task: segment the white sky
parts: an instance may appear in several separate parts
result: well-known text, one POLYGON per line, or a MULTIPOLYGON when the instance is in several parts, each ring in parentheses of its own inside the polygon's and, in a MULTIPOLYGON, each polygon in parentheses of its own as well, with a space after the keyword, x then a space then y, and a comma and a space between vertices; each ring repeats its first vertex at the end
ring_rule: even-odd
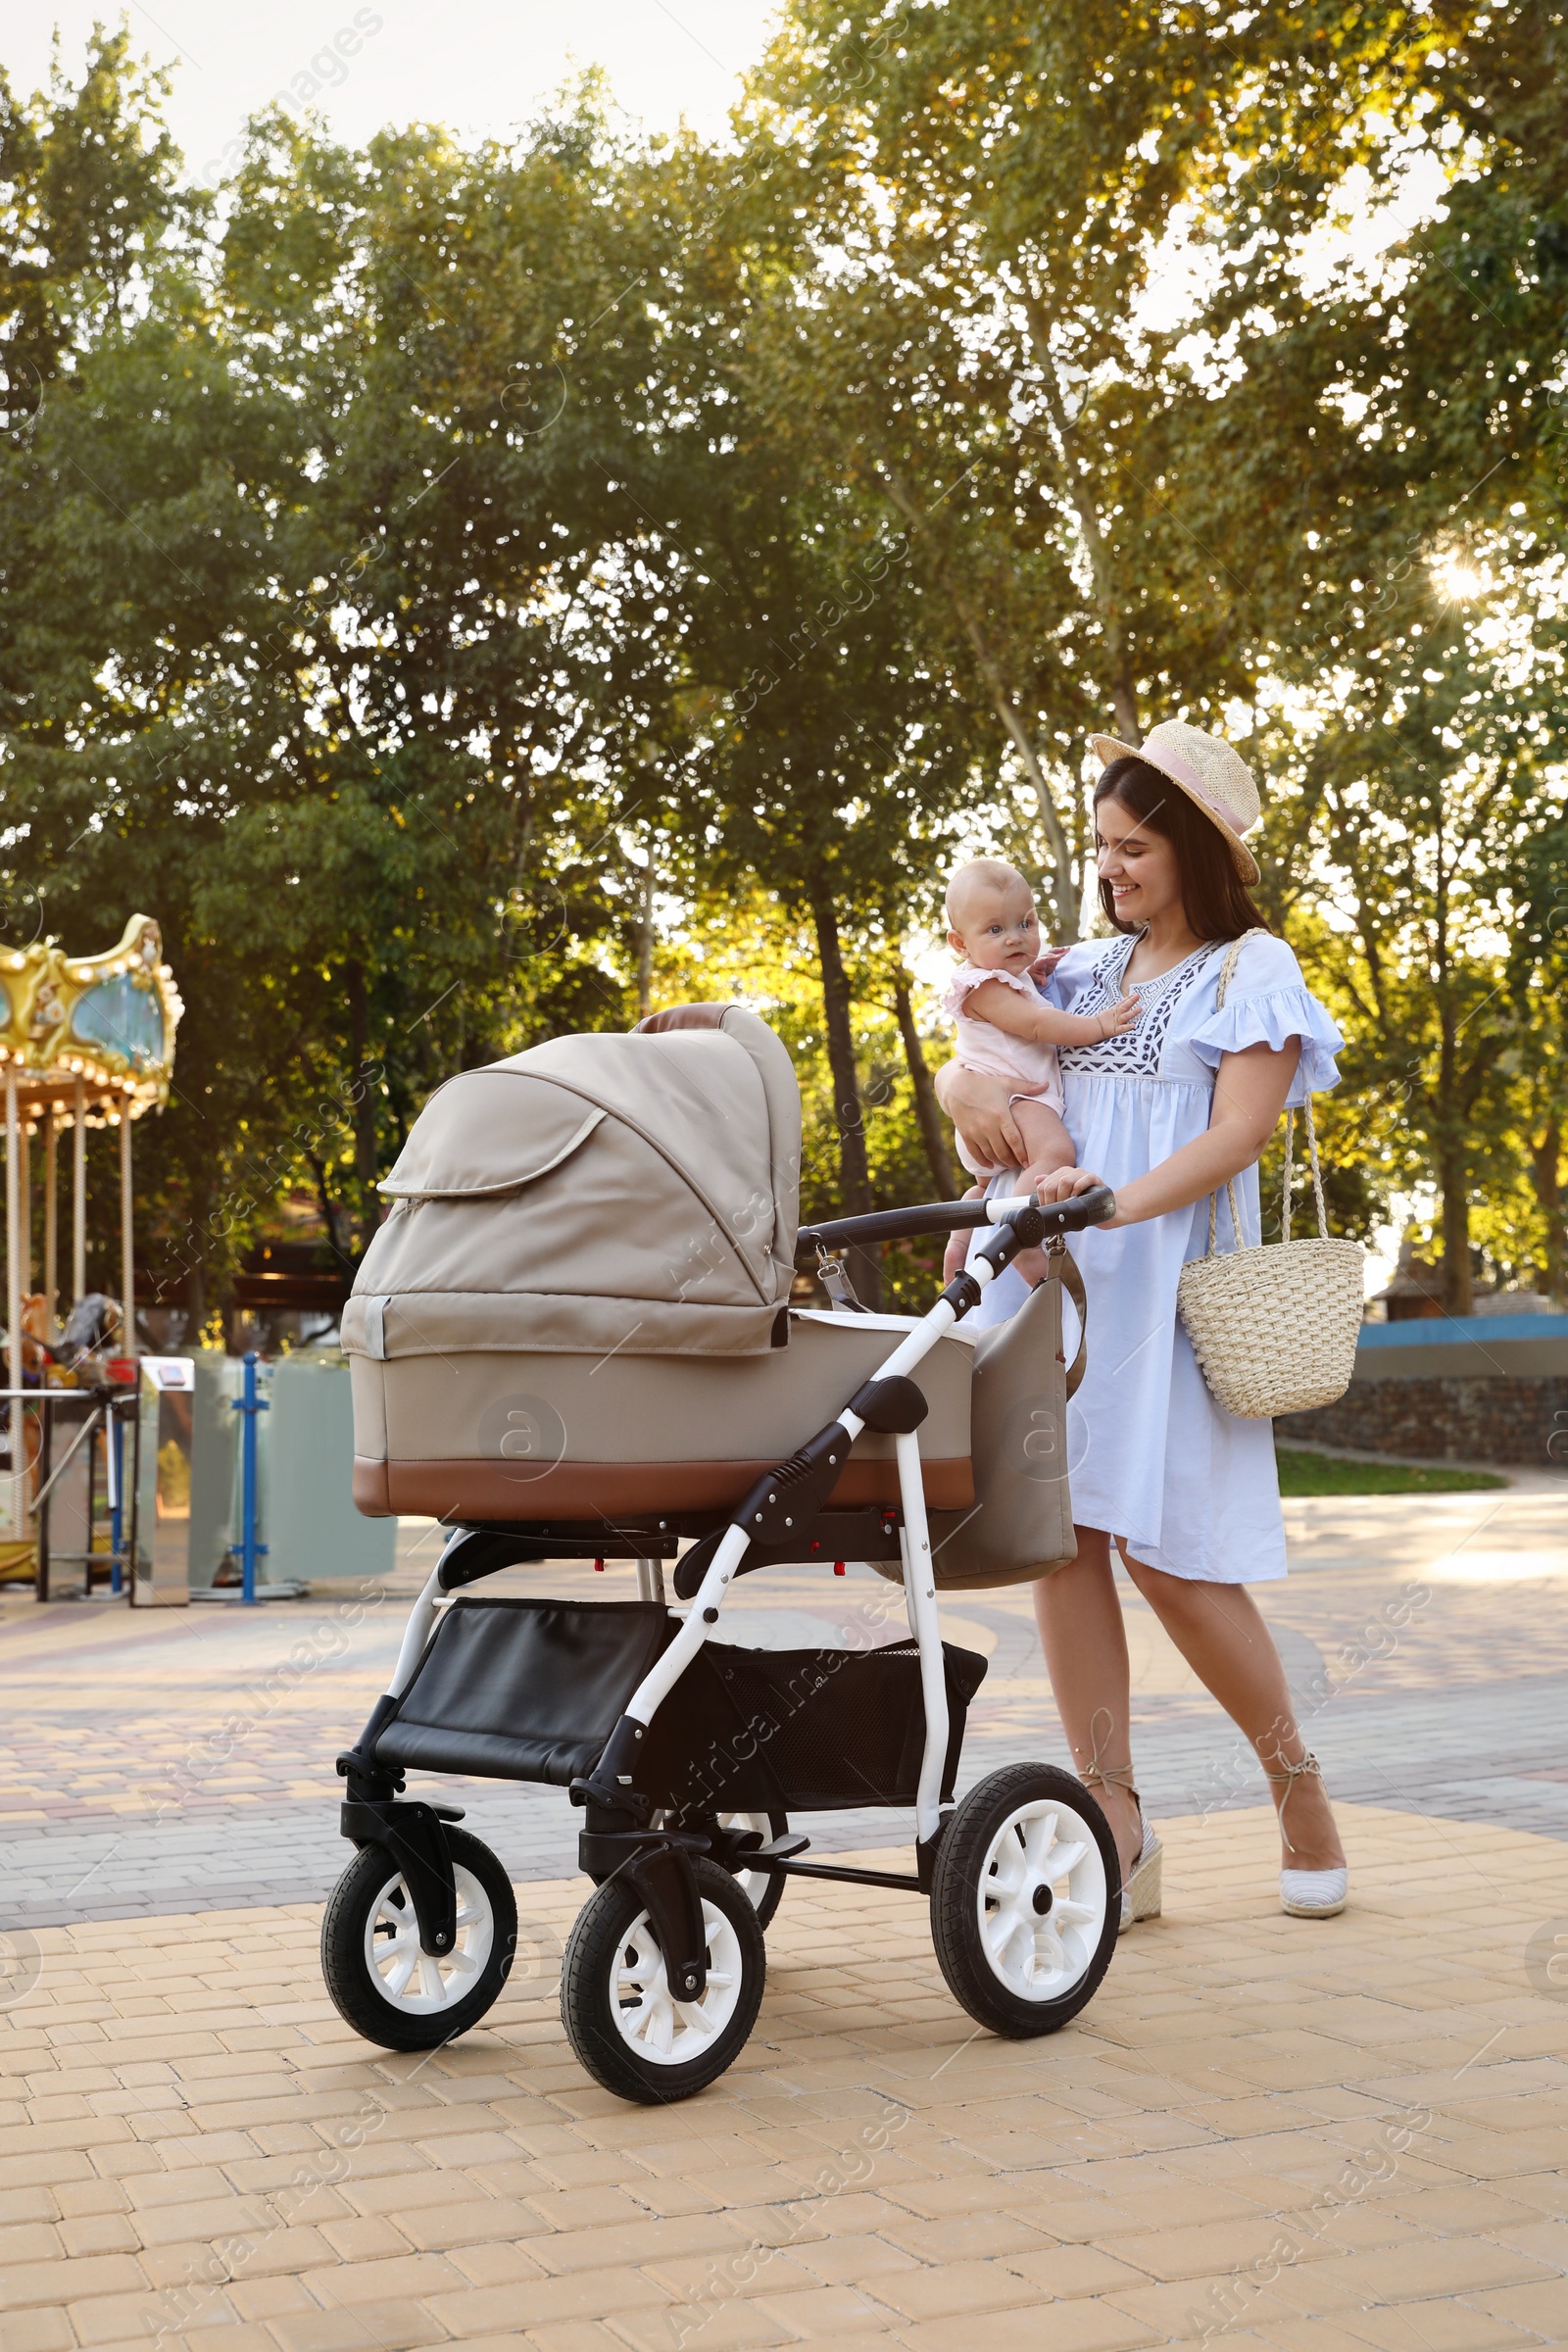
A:
MULTIPOLYGON (((683 118, 708 135, 721 130, 744 70, 759 58, 777 8, 771 0, 577 0, 569 7, 526 0, 127 0, 125 11, 136 52, 176 67, 169 117, 193 179, 213 178, 247 116, 307 74, 323 85, 313 100, 337 135, 359 145, 386 124, 438 120, 465 136, 504 133, 526 120, 577 70, 597 64, 607 69, 617 103, 652 129, 674 130, 683 118)), ((0 59, 16 90, 29 92, 47 79, 52 36, 58 25, 66 72, 77 79, 93 20, 116 21, 116 0, 35 0, 8 15, 0 35, 0 59)))

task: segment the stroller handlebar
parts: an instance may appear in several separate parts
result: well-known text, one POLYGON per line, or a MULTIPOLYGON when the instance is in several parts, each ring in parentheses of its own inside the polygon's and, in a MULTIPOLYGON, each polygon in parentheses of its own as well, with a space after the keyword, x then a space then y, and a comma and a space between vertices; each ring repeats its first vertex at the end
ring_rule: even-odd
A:
POLYGON ((1115 1214, 1115 1196, 1108 1187, 1099 1186, 1062 1201, 1042 1206, 1031 1196, 993 1200, 968 1200, 916 1205, 827 1221, 799 1228, 797 1249, 840 1250, 847 1247, 1002 1224, 1017 1211, 1036 1211, 1045 1221, 1046 1236, 1081 1231, 1115 1214))

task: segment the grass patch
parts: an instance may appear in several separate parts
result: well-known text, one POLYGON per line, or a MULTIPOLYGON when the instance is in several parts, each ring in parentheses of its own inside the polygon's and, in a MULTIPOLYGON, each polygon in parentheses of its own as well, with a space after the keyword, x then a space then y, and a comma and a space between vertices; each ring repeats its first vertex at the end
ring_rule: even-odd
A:
POLYGON ((1442 1465, 1415 1467, 1395 1463, 1357 1461, 1307 1450, 1280 1446, 1276 1452, 1281 1496, 1335 1495, 1471 1492, 1506 1488, 1507 1479, 1488 1472, 1464 1470, 1442 1465))

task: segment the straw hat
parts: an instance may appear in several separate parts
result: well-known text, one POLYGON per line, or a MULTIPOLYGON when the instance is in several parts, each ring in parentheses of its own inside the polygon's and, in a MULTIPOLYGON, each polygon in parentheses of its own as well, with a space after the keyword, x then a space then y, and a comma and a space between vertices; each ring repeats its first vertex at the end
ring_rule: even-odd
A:
POLYGON ((1163 773, 1216 825, 1226 839, 1238 874, 1247 886, 1259 882, 1259 868, 1241 838, 1260 822, 1260 799, 1251 770, 1233 748, 1220 739, 1178 720, 1166 720, 1152 728, 1142 746, 1136 747, 1104 735, 1090 736, 1091 748, 1105 765, 1122 757, 1135 757, 1163 773))

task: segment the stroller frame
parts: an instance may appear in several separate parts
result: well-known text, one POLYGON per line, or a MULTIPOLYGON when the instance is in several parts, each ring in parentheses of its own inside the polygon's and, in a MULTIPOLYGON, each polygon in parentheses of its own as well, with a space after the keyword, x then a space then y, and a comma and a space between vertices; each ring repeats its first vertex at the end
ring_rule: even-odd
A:
MULTIPOLYGON (((458 1524, 411 1611, 394 1671, 356 1743, 336 1761, 347 1788, 339 1826, 361 1855, 401 1874, 422 1954, 433 1960, 455 1951, 461 1908, 456 1846, 496 1859, 453 1827, 460 1809, 403 1797, 403 1771, 376 1758, 376 1742, 426 1657, 446 1602, 461 1589, 511 1565, 569 1557, 635 1560, 640 1601, 664 1602, 664 1562, 676 1557, 681 1538, 698 1538, 674 1570, 675 1596, 691 1601, 684 1622, 636 1686, 592 1770, 570 1781, 570 1801, 585 1812, 578 1860, 598 1886, 626 1882, 651 1924, 675 2003, 701 2003, 712 1965, 702 1860, 764 1879, 776 1891, 791 1875, 932 1894, 956 1805, 941 1798, 952 1730, 918 1433, 928 1402, 910 1375, 1022 1250, 1045 1244, 1053 1254, 1065 1251, 1064 1236, 1114 1214, 1114 1197, 1102 1187, 1047 1207, 1031 1197, 938 1203, 802 1227, 797 1246, 813 1250, 841 1298, 848 1282, 830 1252, 900 1237, 991 1227, 968 1265, 826 1425, 725 1513, 667 1511, 647 1527, 482 1521, 458 1524), (681 1678, 712 1637, 736 1578, 765 1566, 832 1558, 853 1548, 855 1556, 899 1563, 925 1721, 914 1806, 916 1871, 900 1873, 801 1859, 808 1839, 725 1827, 695 1833, 662 1818, 636 1786, 640 1745, 681 1678), (899 1507, 825 1511, 853 1442, 867 1429, 894 1438, 899 1507)), ((567 2019, 576 2052, 606 2085, 635 2099, 687 2096, 722 2067, 653 2087, 629 2077, 611 2051, 588 2047, 567 2019)), ((387 2040, 386 2021, 368 2011, 329 1950, 330 1906, 322 1939, 327 1981, 341 2011, 372 2038, 387 2040)), ((1115 1847, 1092 1799, 1067 1775, 1054 1773, 1099 1841, 1113 1914, 1121 1896, 1115 1847)), ((981 2021, 1012 2034, 1052 2031, 1066 2015, 1032 2025, 994 2007, 981 2021)), ((431 2047, 477 2019, 464 2019, 405 2040, 403 2047, 431 2047)), ((1110 1951, 1106 1941, 1070 2014, 1092 1995, 1110 1951)), ((974 2015, 982 2011, 965 1993, 939 1943, 945 1974, 974 2015)), ((512 1895, 502 1872, 501 1923, 512 1895)), ((509 1950, 485 2007, 504 1983, 509 1950)))

